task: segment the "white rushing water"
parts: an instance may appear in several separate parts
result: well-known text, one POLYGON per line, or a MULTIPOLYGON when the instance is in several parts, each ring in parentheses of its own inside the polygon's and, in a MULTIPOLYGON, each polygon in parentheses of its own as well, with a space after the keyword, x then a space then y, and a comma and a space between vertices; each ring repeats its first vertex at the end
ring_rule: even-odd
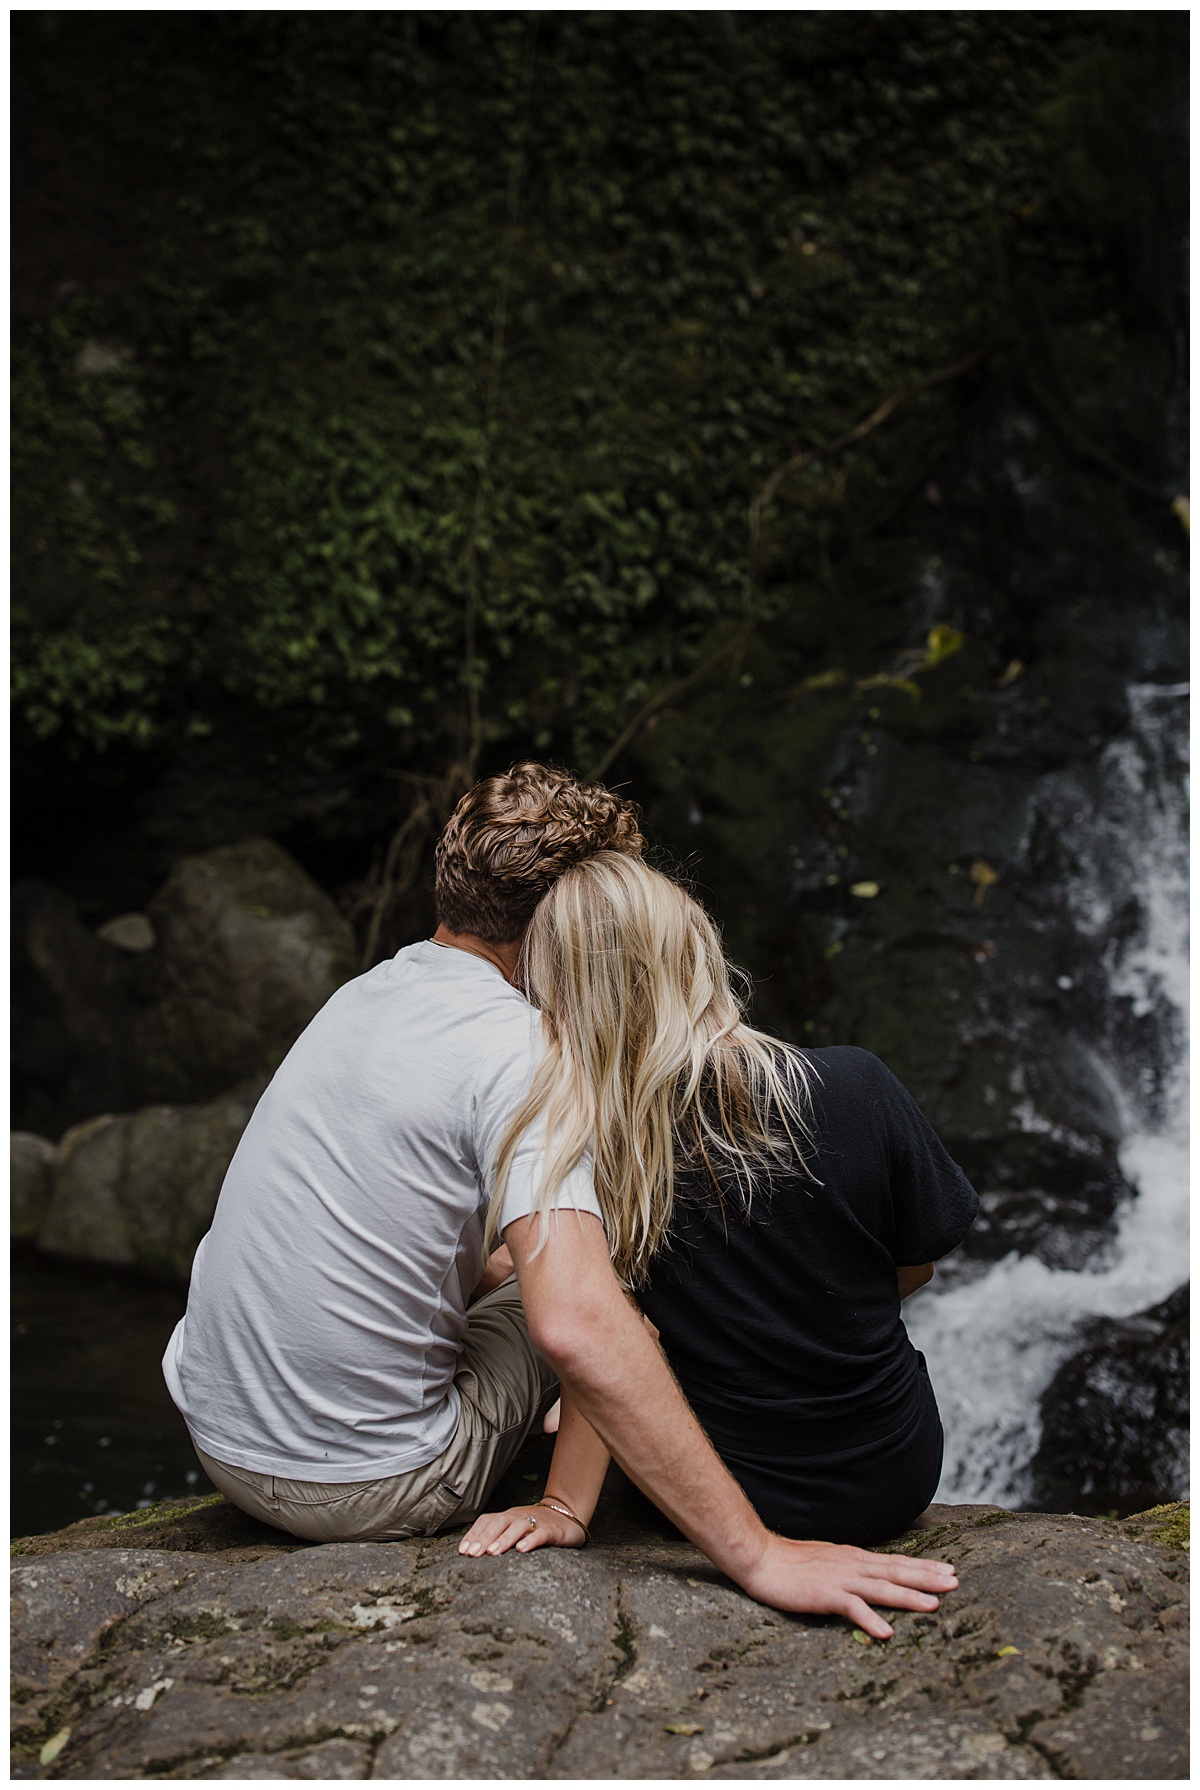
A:
POLYGON ((1131 731, 1104 751, 1097 780, 1075 800, 1063 801, 1065 777, 1053 793, 1059 823, 1078 868, 1068 892, 1076 924, 1103 962, 1114 1023, 1107 1039, 1096 1046, 1099 1065, 1114 1091, 1123 1123, 1120 1166, 1137 1195, 1119 1211, 1115 1243, 1081 1271, 1051 1269, 1034 1256, 1008 1256, 977 1279, 919 1296, 906 1316, 913 1341, 926 1355, 943 1415, 948 1447, 938 1497, 947 1502, 985 1501, 1018 1508, 1028 1494, 1028 1468, 1040 1441, 1039 1400, 1060 1364, 1075 1350, 1079 1321, 1092 1316, 1126 1317, 1165 1298, 1188 1278, 1187 1020, 1188 964, 1186 722, 1188 686, 1141 685, 1129 688, 1131 731), (1121 1047, 1121 1017, 1139 1022, 1142 1041, 1152 1035, 1155 1049, 1121 1047))

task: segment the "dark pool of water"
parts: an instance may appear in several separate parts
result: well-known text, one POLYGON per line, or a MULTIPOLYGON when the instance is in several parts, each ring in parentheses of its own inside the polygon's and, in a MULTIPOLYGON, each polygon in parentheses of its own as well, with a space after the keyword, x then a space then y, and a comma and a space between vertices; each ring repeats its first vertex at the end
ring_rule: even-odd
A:
POLYGON ((131 1510, 160 1498, 212 1490, 196 1459, 185 1427, 166 1391, 159 1365, 166 1343, 185 1306, 183 1289, 153 1285, 119 1273, 77 1267, 22 1253, 12 1263, 12 1533, 18 1535, 50 1531, 92 1514, 131 1510))

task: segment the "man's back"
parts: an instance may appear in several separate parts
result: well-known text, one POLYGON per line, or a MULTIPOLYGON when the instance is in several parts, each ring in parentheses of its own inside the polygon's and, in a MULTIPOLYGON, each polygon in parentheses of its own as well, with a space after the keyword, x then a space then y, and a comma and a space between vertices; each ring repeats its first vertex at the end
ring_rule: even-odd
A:
POLYGON ((407 1471, 436 1457, 455 1433, 459 1413, 453 1378, 468 1296, 480 1277, 487 1171, 501 1132, 527 1089, 540 1045, 539 1017, 493 965, 471 954, 425 940, 339 990, 298 1040, 260 1101, 227 1174, 212 1229, 197 1252, 187 1310, 163 1361, 168 1384, 199 1446, 222 1462, 291 1479, 351 1482, 407 1471))

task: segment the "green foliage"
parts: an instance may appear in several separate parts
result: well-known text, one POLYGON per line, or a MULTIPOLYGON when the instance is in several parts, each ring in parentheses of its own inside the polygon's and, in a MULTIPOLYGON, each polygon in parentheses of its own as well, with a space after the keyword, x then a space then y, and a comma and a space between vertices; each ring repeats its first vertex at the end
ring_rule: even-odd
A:
POLYGON ((1190 1551, 1190 1500, 1160 1505, 1139 1514, 1134 1520, 1140 1525, 1147 1522, 1155 1523, 1150 1532, 1155 1540, 1168 1547, 1182 1551, 1190 1551))
POLYGON ((70 725, 87 744, 101 749, 116 738, 146 746, 155 738, 166 689, 187 651, 187 623, 156 612, 153 590, 132 613, 127 602, 158 536, 176 520, 176 507, 154 480, 155 463, 142 380, 127 351, 106 346, 89 337, 83 307, 75 307, 30 332, 13 357, 13 508, 18 577, 15 609, 14 693, 18 709, 38 738, 70 725))
POLYGON ((112 296, 70 299, 19 336, 15 379, 17 708, 31 729, 96 751, 118 738, 141 746, 207 730, 232 702, 275 713, 306 760, 439 767, 462 744, 468 684, 478 688, 489 755, 532 749, 593 763, 651 692, 689 672, 748 609, 797 677, 835 665, 869 676, 883 651, 920 647, 894 615, 891 636, 839 647, 826 570, 862 547, 905 494, 955 400, 952 384, 921 394, 841 461, 820 456, 780 485, 752 578, 748 505, 773 469, 799 450, 821 448, 892 393, 995 339, 1006 327, 995 245, 1032 229, 1047 188, 1035 117, 1100 27, 1089 14, 557 14, 270 13, 77 16, 41 77, 60 108, 123 106, 127 157, 138 169, 139 269, 112 296), (84 103, 70 73, 97 65, 112 73, 84 103), (143 127, 135 100, 162 93, 143 127), (467 658, 473 588, 475 659, 467 658))

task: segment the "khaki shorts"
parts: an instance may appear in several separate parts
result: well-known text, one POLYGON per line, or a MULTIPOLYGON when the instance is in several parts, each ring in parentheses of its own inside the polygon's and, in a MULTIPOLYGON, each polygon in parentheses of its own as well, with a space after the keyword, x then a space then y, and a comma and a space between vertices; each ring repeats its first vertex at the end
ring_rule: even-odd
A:
POLYGON ((556 1376, 531 1343, 515 1276, 472 1306, 454 1384, 461 1400, 460 1426, 445 1452, 434 1461, 400 1475, 363 1482, 333 1484, 290 1480, 223 1464, 196 1447, 200 1463, 214 1485, 245 1513, 301 1538, 314 1541, 389 1540, 429 1534, 475 1519, 537 1420, 558 1395, 556 1376))

